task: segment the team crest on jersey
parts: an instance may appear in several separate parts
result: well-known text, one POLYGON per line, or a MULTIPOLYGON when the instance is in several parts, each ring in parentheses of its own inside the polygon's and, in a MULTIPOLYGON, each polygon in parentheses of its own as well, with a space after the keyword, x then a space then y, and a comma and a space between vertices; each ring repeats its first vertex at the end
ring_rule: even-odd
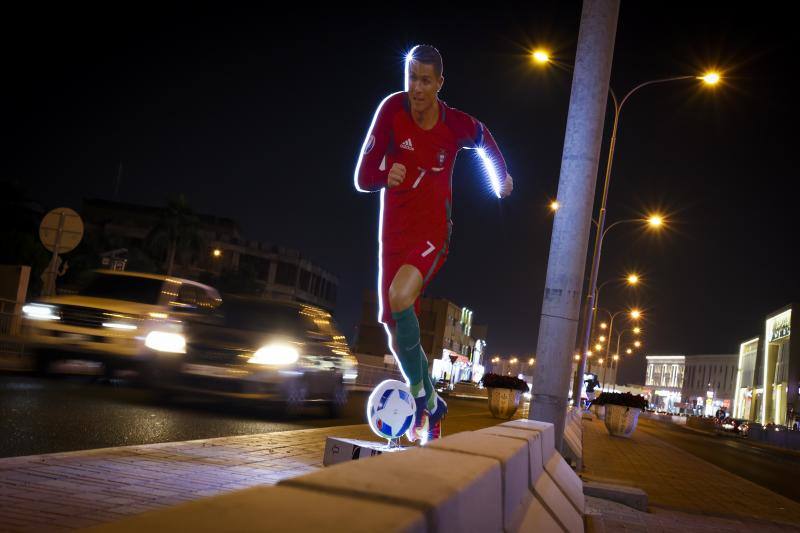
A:
POLYGON ((438 167, 443 167, 445 163, 446 159, 447 153, 444 149, 440 149, 437 155, 438 167))
POLYGON ((371 151, 375 144, 375 136, 371 135, 368 140, 366 145, 365 145, 363 153, 366 155, 371 151))

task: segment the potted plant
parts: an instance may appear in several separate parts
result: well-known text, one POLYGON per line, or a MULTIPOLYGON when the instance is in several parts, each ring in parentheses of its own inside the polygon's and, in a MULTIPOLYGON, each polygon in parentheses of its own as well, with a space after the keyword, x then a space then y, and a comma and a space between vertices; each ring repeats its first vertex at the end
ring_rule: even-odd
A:
POLYGON ((624 393, 604 392, 594 400, 593 405, 605 406, 605 415, 604 422, 608 432, 612 435, 629 438, 634 431, 636 427, 641 410, 647 407, 647 401, 642 395, 634 395, 630 393, 624 393))
POLYGON ((518 408, 520 396, 521 392, 528 392, 529 388, 525 381, 516 377, 510 376, 505 376, 492 373, 488 373, 483 376, 481 382, 488 390, 488 396, 489 410, 495 418, 511 419, 518 408))

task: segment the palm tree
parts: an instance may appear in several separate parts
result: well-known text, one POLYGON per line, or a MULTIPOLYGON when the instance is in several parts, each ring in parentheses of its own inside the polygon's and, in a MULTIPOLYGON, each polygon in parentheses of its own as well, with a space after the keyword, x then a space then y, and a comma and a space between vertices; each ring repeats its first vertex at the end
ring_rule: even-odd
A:
POLYGON ((199 225, 199 220, 190 207, 183 194, 176 197, 168 198, 166 207, 158 224, 153 228, 148 239, 149 246, 163 257, 166 250, 166 257, 164 266, 167 275, 171 275, 173 270, 176 259, 185 262, 189 255, 204 249, 204 240, 199 225))

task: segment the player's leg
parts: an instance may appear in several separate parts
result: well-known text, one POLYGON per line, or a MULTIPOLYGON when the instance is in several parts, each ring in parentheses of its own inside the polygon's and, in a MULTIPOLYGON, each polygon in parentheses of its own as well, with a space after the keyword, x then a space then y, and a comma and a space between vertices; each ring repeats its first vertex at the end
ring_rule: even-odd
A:
POLYGON ((426 360, 424 365, 425 371, 422 370, 420 339, 421 339, 419 323, 414 307, 414 303, 419 296, 423 282, 423 276, 415 266, 404 264, 397 271, 393 278, 389 288, 389 304, 395 324, 394 340, 397 358, 408 381, 413 396, 417 397, 424 388, 424 376, 427 370, 426 360))

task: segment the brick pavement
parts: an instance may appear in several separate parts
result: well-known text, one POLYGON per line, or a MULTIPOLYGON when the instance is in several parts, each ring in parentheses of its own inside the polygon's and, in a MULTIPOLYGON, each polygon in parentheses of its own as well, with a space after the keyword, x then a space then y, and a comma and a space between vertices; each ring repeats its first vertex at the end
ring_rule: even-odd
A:
POLYGON ((606 510, 594 531, 773 531, 799 530, 789 525, 800 523, 800 504, 707 462, 643 431, 636 431, 630 439, 609 436, 601 420, 583 420, 584 456, 584 479, 608 480, 641 488, 649 495, 650 513, 640 513, 624 506, 618 506, 624 510, 606 510))
MULTIPOLYGON (((299 475, 321 468, 326 436, 375 440, 366 424, 188 441, 122 447, 0 459, 0 531, 60 531, 91 526, 174 504, 261 484, 275 484, 282 479, 299 475)), ((501 422, 486 415, 449 416, 444 429, 447 434, 491 426, 501 422)), ((517 416, 527 416, 527 410, 520 409, 517 416)))

